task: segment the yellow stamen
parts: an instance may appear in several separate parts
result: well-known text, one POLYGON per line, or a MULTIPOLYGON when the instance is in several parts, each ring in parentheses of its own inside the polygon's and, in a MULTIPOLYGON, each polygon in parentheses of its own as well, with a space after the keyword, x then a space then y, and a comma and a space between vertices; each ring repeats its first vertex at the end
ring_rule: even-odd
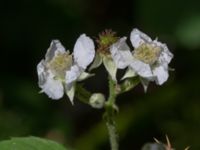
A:
POLYGON ((60 78, 64 78, 66 70, 68 70, 72 65, 72 58, 71 54, 70 56, 68 52, 62 53, 58 52, 54 57, 48 64, 48 66, 55 75, 60 78))
POLYGON ((144 62, 145 63, 152 65, 153 64, 157 61, 161 51, 161 48, 160 47, 145 43, 141 44, 138 48, 134 50, 134 52, 133 56, 138 59, 144 62))

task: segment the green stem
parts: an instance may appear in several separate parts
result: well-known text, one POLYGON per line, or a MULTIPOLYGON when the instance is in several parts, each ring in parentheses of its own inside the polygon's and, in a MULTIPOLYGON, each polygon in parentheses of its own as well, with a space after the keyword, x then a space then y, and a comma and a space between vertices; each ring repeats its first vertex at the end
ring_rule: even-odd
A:
POLYGON ((115 113, 116 108, 115 103, 115 102, 117 94, 116 91, 116 85, 114 81, 109 77, 109 97, 106 103, 105 108, 105 116, 106 124, 108 131, 109 137, 111 148, 111 150, 118 150, 119 145, 118 144, 118 135, 116 129, 115 116, 116 111, 115 113))
POLYGON ((112 122, 107 122, 106 125, 108 130, 110 143, 111 147, 111 150, 118 150, 119 145, 118 144, 118 135, 117 134, 115 122, 110 123, 112 122))
POLYGON ((82 102, 88 104, 89 103, 89 99, 92 94, 84 88, 81 84, 77 84, 76 87, 76 95, 75 96, 82 102))

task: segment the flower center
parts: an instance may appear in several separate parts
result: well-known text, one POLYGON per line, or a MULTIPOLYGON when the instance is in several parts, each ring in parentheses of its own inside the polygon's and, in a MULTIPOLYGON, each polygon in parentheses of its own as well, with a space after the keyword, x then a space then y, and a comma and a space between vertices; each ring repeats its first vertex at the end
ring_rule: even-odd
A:
POLYGON ((133 56, 137 59, 140 60, 145 63, 148 64, 152 65, 153 64, 157 61, 161 51, 161 48, 157 46, 150 44, 144 43, 142 44, 137 48, 134 50, 133 56))
POLYGON ((56 76, 56 77, 60 78, 64 78, 65 76, 66 69, 67 71, 72 65, 72 56, 68 54, 70 53, 68 51, 64 53, 62 53, 58 52, 54 57, 48 64, 48 66, 51 70, 56 76))
POLYGON ((117 38, 116 33, 111 30, 106 30, 101 33, 99 35, 98 39, 96 41, 98 45, 97 51, 101 53, 102 54, 110 54, 109 47, 118 40, 118 36, 117 38))

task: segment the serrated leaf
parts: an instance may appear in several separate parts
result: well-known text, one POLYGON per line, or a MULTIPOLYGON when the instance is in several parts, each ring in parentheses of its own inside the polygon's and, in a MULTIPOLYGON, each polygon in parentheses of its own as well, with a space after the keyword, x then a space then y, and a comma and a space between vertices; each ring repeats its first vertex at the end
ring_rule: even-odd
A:
POLYGON ((0 150, 68 150, 61 145, 53 141, 36 137, 24 137, 22 138, 12 138, 9 140, 1 141, 0 144, 0 150))

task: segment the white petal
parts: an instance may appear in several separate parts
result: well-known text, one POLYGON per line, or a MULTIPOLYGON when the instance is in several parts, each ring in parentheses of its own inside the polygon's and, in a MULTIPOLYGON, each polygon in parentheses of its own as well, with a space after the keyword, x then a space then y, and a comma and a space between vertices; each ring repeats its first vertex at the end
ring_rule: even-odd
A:
POLYGON ((135 48, 139 47, 142 43, 146 43, 147 41, 149 43, 153 40, 151 38, 139 30, 135 28, 134 28, 131 33, 130 39, 133 46, 135 48))
POLYGON ((128 68, 125 73, 121 80, 128 78, 129 78, 133 77, 137 75, 135 71, 133 69, 129 68, 128 68))
POLYGON ((165 81, 167 81, 169 74, 168 75, 168 70, 167 70, 162 66, 157 66, 159 67, 156 67, 153 69, 153 73, 156 77, 156 82, 158 85, 162 85, 165 81))
POLYGON ((56 54, 56 53, 61 52, 59 53, 64 53, 65 52, 65 48, 64 47, 59 40, 52 40, 52 41, 49 48, 48 48, 47 52, 45 56, 45 61, 47 61, 47 62, 51 60, 56 54))
POLYGON ((87 66, 93 61, 95 54, 95 48, 93 40, 84 34, 82 34, 78 39, 75 44, 74 49, 74 58, 76 63, 81 67, 85 69, 86 69, 87 66))
POLYGON ((112 79, 112 80, 117 81, 116 76, 117 71, 117 67, 112 59, 112 58, 106 56, 104 57, 103 58, 103 63, 105 67, 112 79))
POLYGON ((68 89, 68 86, 66 89, 66 93, 68 97, 69 98, 71 103, 72 103, 72 106, 74 104, 73 99, 74 101, 75 89, 75 83, 73 83, 71 87, 68 89))
POLYGON ((130 48, 128 46, 126 42, 126 37, 122 37, 124 38, 119 39, 118 42, 114 43, 110 48, 110 50, 112 57, 114 61, 117 66, 117 68, 122 69, 126 68, 129 64, 130 62, 133 58, 131 51, 130 53, 130 48))
POLYGON ((167 63, 168 65, 173 57, 173 54, 170 52, 166 44, 164 44, 156 40, 155 41, 154 39, 153 44, 155 44, 161 48, 162 50, 159 58, 159 62, 162 64, 163 63, 167 63))
POLYGON ((37 66, 38 81, 39 86, 42 86, 46 81, 46 75, 47 73, 45 67, 45 63, 43 59, 41 62, 40 60, 40 62, 37 66))
POLYGON ((42 85, 39 86, 42 88, 42 92, 46 93, 50 98, 55 99, 59 99, 63 97, 64 92, 64 88, 61 81, 59 80, 55 80, 52 74, 49 71, 49 73, 46 77, 46 82, 42 85))
POLYGON ((130 65, 131 68, 139 75, 144 78, 148 78, 150 81, 153 76, 151 69, 149 64, 143 63, 143 62, 136 59, 134 59, 130 65))
POLYGON ((102 63, 102 58, 99 53, 96 53, 95 58, 92 64, 89 69, 90 72, 91 70, 96 68, 100 66, 102 63))
POLYGON ((69 69, 71 70, 66 71, 66 77, 65 75, 66 84, 69 84, 77 80, 80 75, 83 71, 79 66, 75 65, 74 65, 69 69))

